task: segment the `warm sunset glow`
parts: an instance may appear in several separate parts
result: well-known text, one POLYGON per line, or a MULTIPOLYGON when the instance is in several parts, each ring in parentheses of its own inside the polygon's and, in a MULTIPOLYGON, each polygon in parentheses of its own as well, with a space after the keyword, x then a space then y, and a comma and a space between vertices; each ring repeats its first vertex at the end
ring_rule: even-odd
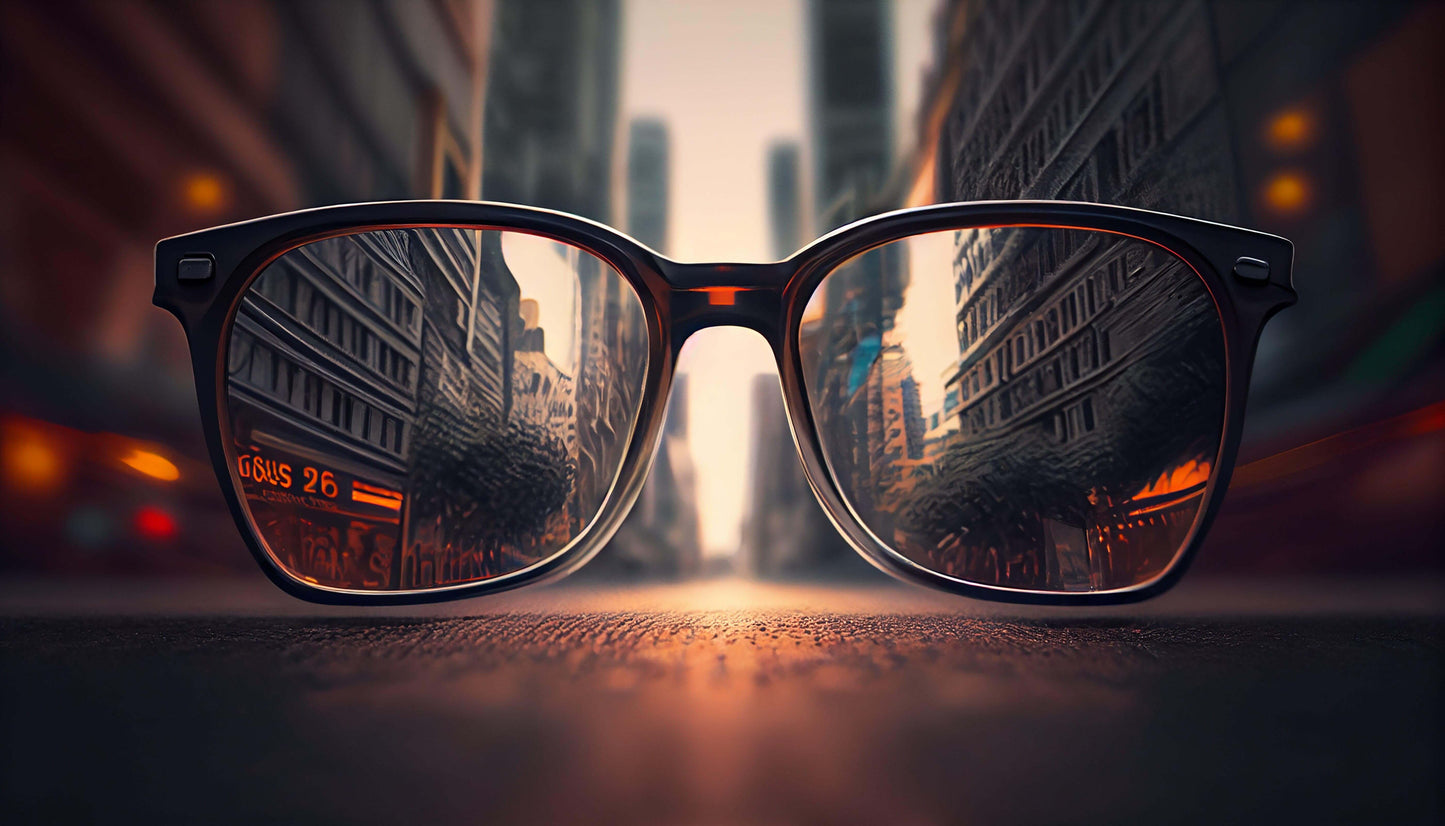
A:
POLYGON ((1290 170, 1276 174, 1265 183, 1262 192, 1265 204, 1273 211, 1282 215, 1296 215, 1308 207, 1313 195, 1311 183, 1305 175, 1290 170))
POLYGON ((53 490, 61 481, 62 467, 60 457, 54 446, 39 432, 17 427, 7 434, 4 444, 4 477, 8 488, 31 493, 44 493, 53 490))
POLYGON ((1211 463, 1191 460, 1176 467, 1171 471, 1165 471, 1154 481, 1136 494, 1133 499, 1137 500, 1181 492, 1200 486, 1208 482, 1212 467, 1211 463))
POLYGON ((1315 133, 1315 120, 1312 113, 1304 109, 1289 109, 1279 113, 1268 122, 1265 132, 1266 141, 1271 148, 1278 150, 1291 150, 1304 147, 1312 141, 1315 133))
POLYGON ((174 481, 180 478, 179 468, 173 463, 161 455, 146 450, 134 449, 128 455, 121 458, 121 462, 132 469, 142 474, 161 481, 174 481))
POLYGON ((190 210, 200 213, 215 213, 225 207, 228 199, 228 191, 224 180, 218 175, 208 172, 197 172, 186 176, 181 183, 182 200, 190 210))

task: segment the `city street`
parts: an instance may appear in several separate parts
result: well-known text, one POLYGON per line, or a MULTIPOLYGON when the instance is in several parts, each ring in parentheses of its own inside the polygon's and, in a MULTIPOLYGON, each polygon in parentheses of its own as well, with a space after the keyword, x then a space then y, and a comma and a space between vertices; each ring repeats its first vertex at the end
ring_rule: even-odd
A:
POLYGON ((12 581, 0 586, 0 710, 5 748, 0 773, 7 821, 346 822, 938 823, 943 822, 1438 822, 1441 811, 1442 590, 1433 585, 1398 583, 1353 587, 1259 579, 1246 585, 1193 579, 1162 599, 1142 606, 1081 611, 988 605, 891 585, 772 585, 738 581, 639 586, 563 585, 436 607, 375 610, 322 608, 292 601, 263 582, 176 584, 111 581, 88 586, 12 581))

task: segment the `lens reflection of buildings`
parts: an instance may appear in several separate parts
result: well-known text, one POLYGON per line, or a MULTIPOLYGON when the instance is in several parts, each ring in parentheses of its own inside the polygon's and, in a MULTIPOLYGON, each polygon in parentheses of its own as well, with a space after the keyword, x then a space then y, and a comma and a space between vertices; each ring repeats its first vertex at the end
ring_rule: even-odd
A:
POLYGON ((229 391, 240 478, 258 527, 281 563, 299 577, 330 586, 369 589, 425 587, 491 577, 524 567, 562 547, 586 524, 608 491, 634 412, 647 350, 639 308, 624 300, 619 282, 595 257, 556 246, 559 261, 576 274, 576 336, 570 374, 548 357, 536 299, 526 299, 504 259, 500 233, 440 229, 375 232, 314 243, 283 256, 258 279, 239 314, 230 347, 229 391))
POLYGON ((910 274, 909 242, 892 244, 861 257, 828 279, 818 313, 805 330, 812 399, 831 465, 851 504, 874 533, 925 567, 986 584, 1055 590, 1100 590, 1136 584, 1160 572, 1186 537, 1198 510, 1218 440, 1223 400, 1222 338, 1204 286, 1174 257, 1145 243, 1094 233, 1028 229, 953 232, 957 341, 949 358, 957 368, 936 379, 916 376, 912 358, 925 343, 898 324, 913 278, 938 277, 937 272, 910 274), (936 408, 923 411, 919 380, 942 385, 936 408))

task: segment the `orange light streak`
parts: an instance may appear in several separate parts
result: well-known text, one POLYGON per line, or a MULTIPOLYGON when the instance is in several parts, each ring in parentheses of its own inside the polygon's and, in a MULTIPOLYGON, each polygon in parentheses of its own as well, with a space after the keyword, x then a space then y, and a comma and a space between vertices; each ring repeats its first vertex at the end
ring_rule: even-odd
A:
POLYGON ((1160 496, 1183 491, 1202 485, 1208 482, 1213 465, 1208 461, 1189 460, 1172 469, 1164 472, 1154 481, 1133 496, 1135 500, 1160 496))
MULTIPOLYGON (((352 500, 359 503, 374 505, 392 510, 399 511, 402 503, 402 496, 400 492, 382 491, 385 495, 379 495, 367 492, 358 488, 368 487, 354 482, 351 496, 352 500)), ((382 490, 373 488, 372 490, 382 490)))
POLYGON ((138 448, 132 450, 129 455, 123 457, 119 460, 127 466, 142 474, 161 481, 175 481, 180 478, 180 471, 174 463, 159 454, 138 448))

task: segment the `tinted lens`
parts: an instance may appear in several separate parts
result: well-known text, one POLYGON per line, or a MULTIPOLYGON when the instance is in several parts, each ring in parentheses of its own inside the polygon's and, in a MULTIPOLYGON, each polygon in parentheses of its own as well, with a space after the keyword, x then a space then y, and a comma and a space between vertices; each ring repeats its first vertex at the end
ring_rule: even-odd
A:
POLYGON ((642 306, 629 283, 599 259, 573 247, 517 232, 430 228, 366 232, 309 243, 278 258, 252 282, 237 311, 229 339, 227 393, 235 475, 260 537, 278 563, 296 578, 326 586, 366 590, 429 589, 485 579, 523 570, 558 553, 593 520, 617 477, 638 411, 647 367, 648 337, 642 306))
POLYGON ((1180 258, 1150 243, 1096 231, 1015 227, 938 232, 894 242, 855 258, 827 276, 810 300, 800 334, 806 389, 828 466, 847 502, 871 532, 899 553, 925 568, 973 583, 1028 591, 1106 591, 1142 584, 1162 573, 1180 552, 1198 515, 1221 438, 1225 391, 1225 353, 1219 314, 1201 278, 1180 258))

